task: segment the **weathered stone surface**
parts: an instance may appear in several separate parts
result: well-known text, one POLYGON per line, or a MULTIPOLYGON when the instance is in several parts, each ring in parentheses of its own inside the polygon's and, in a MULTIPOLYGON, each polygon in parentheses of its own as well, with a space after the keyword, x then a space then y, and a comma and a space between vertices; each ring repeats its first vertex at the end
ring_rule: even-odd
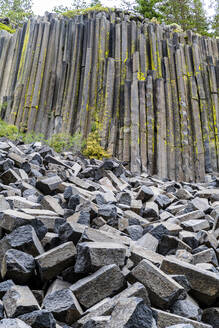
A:
POLYGON ((21 178, 13 169, 9 169, 0 175, 0 180, 1 178, 2 182, 6 184, 13 183, 17 182, 21 180, 21 178))
POLYGON ((59 185, 62 181, 59 176, 54 176, 40 180, 38 180, 36 184, 36 188, 38 189, 45 194, 50 194, 55 191, 58 187, 59 185))
POLYGON ((20 226, 27 224, 31 224, 31 222, 34 218, 33 216, 14 210, 9 209, 4 211, 2 220, 1 221, 1 227, 8 231, 11 231, 20 226))
POLYGON ((12 286, 7 292, 4 296, 3 298, 3 302, 6 313, 8 317, 14 317, 40 309, 38 304, 35 298, 30 289, 26 286, 12 286))
POLYGON ((169 328, 194 328, 194 326, 190 324, 177 324, 172 326, 166 327, 169 328))
POLYGON ((36 257, 36 263, 42 280, 49 280, 55 277, 56 276, 69 266, 72 265, 76 254, 76 249, 73 243, 74 242, 67 242, 42 254, 42 255, 36 257))
POLYGON ((143 299, 144 303, 145 304, 149 306, 151 305, 150 299, 149 298, 148 293, 144 285, 138 282, 136 282, 112 298, 115 302, 123 298, 135 297, 143 299))
POLYGON ((163 235, 159 243, 158 250, 159 253, 163 255, 175 254, 173 253, 175 253, 177 249, 182 249, 186 250, 191 251, 191 248, 185 243, 178 238, 173 236, 165 235, 163 235))
POLYGON ((197 220, 189 220, 182 223, 181 226, 186 230, 194 232, 197 232, 201 230, 208 230, 210 227, 209 222, 206 220, 199 220, 195 219, 197 220))
POLYGON ((15 286, 14 282, 11 280, 7 280, 0 283, 0 296, 1 300, 2 298, 5 294, 11 287, 15 286))
POLYGON ((125 230, 128 234, 132 240, 136 241, 140 239, 141 239, 141 238, 143 234, 143 228, 139 225, 130 225, 132 226, 128 226, 125 230))
POLYGON ((138 281, 142 283, 146 288, 149 294, 150 302, 151 300, 152 305, 165 309, 172 305, 177 299, 185 298, 185 293, 184 288, 177 283, 171 278, 147 260, 142 260, 130 273, 129 277, 128 277, 130 281, 138 281))
POLYGON ((57 291, 53 293, 46 296, 43 302, 43 308, 52 313, 57 320, 70 324, 74 323, 82 314, 83 312, 77 300, 74 295, 70 289, 62 289, 64 290, 57 291))
POLYGON ((217 307, 211 307, 213 308, 208 308, 203 311, 202 320, 204 322, 210 325, 214 328, 218 328, 219 326, 219 308, 217 307))
POLYGON ((130 297, 132 298, 122 299, 120 300, 115 307, 114 311, 112 313, 111 318, 107 326, 110 328, 115 328, 119 327, 123 328, 128 327, 126 328, 136 327, 149 328, 156 327, 155 320, 154 321, 152 310, 144 304, 143 300, 138 298, 130 297))
POLYGON ((93 305, 106 297, 110 296, 119 291, 125 287, 125 280, 123 275, 119 269, 115 264, 105 266, 89 276, 80 280, 74 284, 70 288, 75 295, 81 305, 87 308, 91 307, 93 305))
POLYGON ((130 258, 134 263, 136 266, 141 260, 145 259, 148 260, 154 264, 156 265, 160 265, 162 262, 164 257, 161 255, 153 251, 145 249, 145 248, 138 246, 132 246, 131 249, 131 254, 130 258))
POLYGON ((111 264, 115 264, 121 267, 125 265, 124 264, 126 253, 126 247, 115 243, 93 242, 86 242, 77 244, 77 258, 75 266, 75 272, 94 272, 101 268, 102 266, 111 264))
POLYGON ((4 318, 4 308, 3 303, 4 302, 0 301, 0 320, 4 318))
POLYGON ((8 196, 10 197, 6 197, 7 202, 8 201, 12 208, 22 209, 25 208, 33 208, 40 209, 41 207, 41 205, 37 203, 30 201, 22 197, 18 196, 8 196))
POLYGON ((174 260, 164 259, 161 266, 161 270, 169 274, 180 274, 183 272, 190 284, 192 289, 198 296, 201 301, 206 304, 211 304, 219 295, 219 277, 217 274, 202 270, 191 264, 185 262, 174 260), (208 281, 208 284, 205 283, 208 281))
POLYGON ((180 316, 160 310, 156 309, 153 309, 153 313, 154 312, 157 319, 157 326, 161 328, 164 328, 173 326, 178 328, 178 324, 181 324, 181 328, 183 323, 183 328, 189 325, 193 326, 195 328, 211 328, 212 326, 193 320, 180 316))
POLYGON ((190 220, 194 220, 203 219, 205 216, 204 212, 199 210, 195 210, 197 211, 194 211, 176 216, 176 219, 180 222, 188 221, 190 220))
POLYGON ((165 209, 166 208, 172 203, 172 201, 168 196, 161 194, 157 196, 155 200, 156 203, 158 204, 159 208, 165 209))
POLYGON ((60 205, 59 204, 58 200, 49 195, 46 196, 42 198, 44 199, 41 200, 41 204, 43 207, 45 209, 53 211, 58 215, 62 216, 64 215, 64 211, 60 205))
POLYGON ((179 274, 177 275, 171 275, 172 280, 173 279, 179 284, 187 291, 185 292, 189 292, 191 289, 190 283, 189 282, 185 275, 181 275, 179 274))
POLYGON ((28 325, 21 320, 19 319, 4 319, 0 321, 0 327, 3 328, 29 328, 32 327, 28 325))
POLYGON ((1 266, 1 275, 3 279, 11 279, 16 283, 24 284, 28 282, 33 277, 35 268, 35 262, 33 256, 30 255, 15 249, 10 249, 5 253, 1 266))
MULTIPOLYGON (((191 325, 195 327, 206 327, 200 320, 201 310, 207 311, 210 305, 214 310, 218 307, 219 203, 218 190, 216 135, 211 120, 211 108, 206 108, 209 98, 217 113, 215 69, 217 46, 214 40, 194 36, 191 32, 173 34, 173 28, 146 22, 143 18, 116 10, 77 17, 70 21, 63 21, 50 14, 43 18, 33 19, 9 39, 6 32, 0 33, 0 69, 3 79, 0 83, 0 104, 3 98, 9 104, 1 110, 0 116, 10 122, 31 131, 35 128, 37 133, 41 130, 49 138, 60 131, 73 134, 77 131, 87 137, 94 122, 93 113, 85 108, 94 109, 97 104, 98 116, 104 127, 100 143, 116 157, 108 160, 88 159, 71 150, 56 154, 41 142, 34 142, 27 145, 18 140, 12 142, 3 137, 0 141, 0 172, 3 177, 0 184, 0 258, 1 270, 0 297, 4 297, 13 289, 23 283, 36 298, 40 306, 46 303, 53 311, 26 308, 30 326, 54 326, 53 310, 57 320, 56 328, 100 326, 107 328, 112 323, 117 327, 121 318, 121 326, 144 326, 145 322, 139 324, 139 304, 133 297, 141 298, 146 306, 152 305, 166 311, 158 310, 158 325, 154 314, 153 328, 174 325, 191 325), (18 84, 10 66, 17 63, 18 84), (129 159, 133 168, 142 175, 134 176, 129 170, 129 159), (139 69, 147 77, 146 81, 138 81, 139 69), (16 92, 6 95, 11 83, 16 86, 16 92), (164 269, 164 262, 173 262, 174 269, 164 269), (27 78, 30 70, 36 78, 34 83, 27 78), (207 53, 199 53, 198 48, 202 42, 207 53), (207 54, 207 58, 204 67, 199 59, 207 54), (105 88, 102 73, 107 75, 107 83, 105 88), (43 71, 45 75, 41 87, 40 76, 43 71), (153 68, 151 77, 146 75, 149 68, 153 68), (205 177, 205 168, 212 172, 205 177), (10 81, 4 80, 10 71, 10 81), (23 65, 18 61, 20 52, 23 65), (42 37, 41 47, 36 46, 42 37), (22 39, 27 45, 22 49, 22 39), (163 180, 155 174, 166 176, 163 180), (181 182, 167 180, 178 178, 181 182), (210 78, 211 88, 206 87, 210 78), (14 115, 9 114, 12 105, 14 115), (113 119, 107 117, 106 109, 113 119), (58 56, 53 56, 59 47, 58 56), (202 179, 202 184, 194 183, 202 179), (199 67, 204 70, 200 75, 199 67), (84 56, 80 56, 82 48, 84 56), (118 312, 117 317, 111 315, 118 312)), ((10 306, 15 305, 15 312, 22 308, 16 302, 23 298, 19 294, 15 303, 10 300, 10 306)), ((7 315, 0 301, 0 319, 7 315)), ((29 296, 30 304, 24 303, 23 308, 33 303, 29 296)))
POLYGON ((198 305, 191 297, 187 296, 188 297, 184 300, 179 300, 174 303, 170 308, 171 312, 177 315, 194 320, 201 321, 202 314, 202 310, 201 309, 198 305))
POLYGON ((3 259, 5 252, 9 249, 13 248, 27 253, 33 256, 35 256, 43 253, 45 251, 44 250, 37 236, 33 227, 29 225, 25 225, 18 228, 14 230, 9 234, 4 237, 0 242, 1 246, 0 255, 1 260, 3 259))
POLYGON ((19 316, 20 321, 21 320, 32 327, 33 328, 56 328, 56 322, 52 314, 52 313, 49 312, 45 310, 37 310, 39 311, 35 311, 19 316))
POLYGON ((63 242, 66 241, 74 241, 72 242, 76 245, 80 239, 86 227, 83 225, 75 223, 71 223, 67 222, 59 227, 58 230, 59 237, 63 242))
POLYGON ((179 189, 175 194, 175 196, 179 199, 184 199, 188 200, 192 198, 193 197, 191 193, 187 190, 183 188, 179 189))
POLYGON ((49 287, 47 291, 46 296, 60 290, 67 289, 71 286, 71 283, 68 282, 60 279, 56 279, 49 287))
POLYGON ((108 324, 110 320, 111 317, 109 316, 100 316, 98 317, 94 317, 85 323, 84 328, 105 328, 108 324))
POLYGON ((208 248, 210 249, 204 250, 193 255, 194 263, 194 264, 201 263, 210 263, 216 266, 216 267, 218 266, 218 262, 216 254, 213 248, 208 248))
POLYGON ((10 206, 6 199, 3 195, 0 195, 0 212, 6 211, 6 210, 10 209, 10 206))
POLYGON ((159 240, 156 238, 149 232, 149 233, 144 234, 141 238, 137 240, 136 245, 140 246, 146 249, 148 249, 152 251, 156 252, 157 248, 158 248, 159 240))
POLYGON ((143 185, 139 191, 136 197, 137 200, 142 200, 142 202, 146 202, 147 201, 154 196, 154 195, 153 191, 149 188, 143 185))

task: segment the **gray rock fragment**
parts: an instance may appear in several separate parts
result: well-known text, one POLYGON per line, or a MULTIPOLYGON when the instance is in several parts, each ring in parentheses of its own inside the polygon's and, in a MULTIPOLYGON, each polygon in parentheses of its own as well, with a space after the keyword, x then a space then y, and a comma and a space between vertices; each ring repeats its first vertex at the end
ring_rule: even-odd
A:
POLYGON ((67 242, 48 251, 39 256, 36 257, 36 263, 42 280, 49 280, 55 277, 65 269, 69 266, 73 265, 75 256, 76 254, 76 249, 73 243, 74 242, 67 242))
POLYGON ((110 264, 112 265, 105 266, 89 276, 80 280, 74 284, 70 288, 75 295, 81 305, 85 307, 86 309, 92 306, 106 297, 111 296, 118 292, 126 286, 126 283, 123 275, 119 269, 115 264, 110 264))
POLYGON ((4 296, 3 298, 3 302, 6 313, 9 318, 14 317, 34 311, 40 309, 36 299, 35 298, 30 289, 26 286, 20 286, 16 285, 16 286, 11 287, 4 296))
POLYGON ((176 282, 162 271, 150 262, 146 260, 142 260, 129 274, 128 278, 130 282, 137 281, 141 282, 146 288, 148 292, 150 300, 152 305, 160 308, 165 309, 169 308, 175 301, 180 299, 185 298, 186 295, 183 287, 176 282))
POLYGON ((117 304, 111 315, 111 319, 107 325, 108 328, 149 328, 156 327, 156 324, 153 315, 152 311, 149 307, 145 305, 142 299, 132 297, 125 299, 121 299, 117 304))
POLYGON ((72 324, 77 320, 78 320, 83 313, 83 312, 76 298, 70 289, 63 289, 58 291, 57 291, 46 296, 43 302, 43 308, 49 312, 51 312, 58 321, 64 322, 68 324, 72 324))
POLYGON ((32 327, 28 325, 21 320, 19 319, 4 319, 0 321, 0 328, 30 328, 32 327))
POLYGON ((124 266, 125 259, 126 255, 126 247, 119 244, 114 243, 102 242, 85 242, 77 244, 77 258, 75 266, 75 272, 79 273, 80 272, 94 272, 101 268, 102 266, 111 264, 115 264, 121 267, 124 266))
POLYGON ((35 262, 34 257, 30 255, 18 250, 13 249, 9 249, 5 254, 1 265, 1 275, 3 279, 11 279, 16 283, 24 284, 29 282, 32 277, 33 277, 35 268, 35 262))

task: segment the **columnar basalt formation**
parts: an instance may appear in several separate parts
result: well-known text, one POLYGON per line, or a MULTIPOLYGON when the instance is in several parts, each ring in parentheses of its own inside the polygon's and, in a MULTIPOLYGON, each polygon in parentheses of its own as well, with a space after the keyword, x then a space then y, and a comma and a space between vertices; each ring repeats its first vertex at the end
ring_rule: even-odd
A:
POLYGON ((107 12, 94 12, 71 19, 57 17, 51 14, 32 19, 13 35, 0 30, 0 93, 1 117, 8 122, 15 124, 24 130, 44 133, 48 137, 55 133, 64 132, 72 134, 81 132, 83 137, 87 137, 94 123, 98 122, 103 147, 120 160, 129 161, 131 172, 136 173, 143 171, 165 178, 188 181, 203 181, 206 172, 219 171, 219 41, 212 38, 202 37, 191 32, 175 32, 174 27, 151 23, 138 16, 115 10, 107 12))

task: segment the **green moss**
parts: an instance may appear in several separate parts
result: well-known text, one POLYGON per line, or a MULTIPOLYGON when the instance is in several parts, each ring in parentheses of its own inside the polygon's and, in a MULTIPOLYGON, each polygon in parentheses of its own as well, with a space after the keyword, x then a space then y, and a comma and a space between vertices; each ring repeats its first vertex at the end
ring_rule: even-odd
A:
POLYGON ((0 30, 4 30, 12 34, 15 33, 15 30, 8 26, 2 23, 0 23, 0 30))
POLYGON ((90 7, 89 8, 81 9, 70 10, 66 12, 63 13, 63 16, 70 18, 74 18, 76 16, 81 15, 85 15, 89 13, 96 12, 108 12, 116 10, 113 8, 103 7, 99 5, 96 6, 90 7))

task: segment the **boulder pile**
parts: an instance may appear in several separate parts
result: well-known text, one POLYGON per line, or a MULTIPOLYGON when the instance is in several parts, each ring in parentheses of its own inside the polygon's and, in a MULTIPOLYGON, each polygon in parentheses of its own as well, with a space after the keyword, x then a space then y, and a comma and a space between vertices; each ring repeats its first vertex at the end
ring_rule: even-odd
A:
POLYGON ((139 176, 133 176, 126 168, 125 164, 113 159, 101 161, 67 153, 57 154, 49 147, 38 142, 27 145, 2 138, 0 142, 0 319, 0 328, 66 328, 70 327, 79 328, 178 328, 182 327, 197 328, 219 328, 219 178, 207 176, 205 183, 199 184, 160 180, 156 176, 151 177, 144 173, 139 176))

